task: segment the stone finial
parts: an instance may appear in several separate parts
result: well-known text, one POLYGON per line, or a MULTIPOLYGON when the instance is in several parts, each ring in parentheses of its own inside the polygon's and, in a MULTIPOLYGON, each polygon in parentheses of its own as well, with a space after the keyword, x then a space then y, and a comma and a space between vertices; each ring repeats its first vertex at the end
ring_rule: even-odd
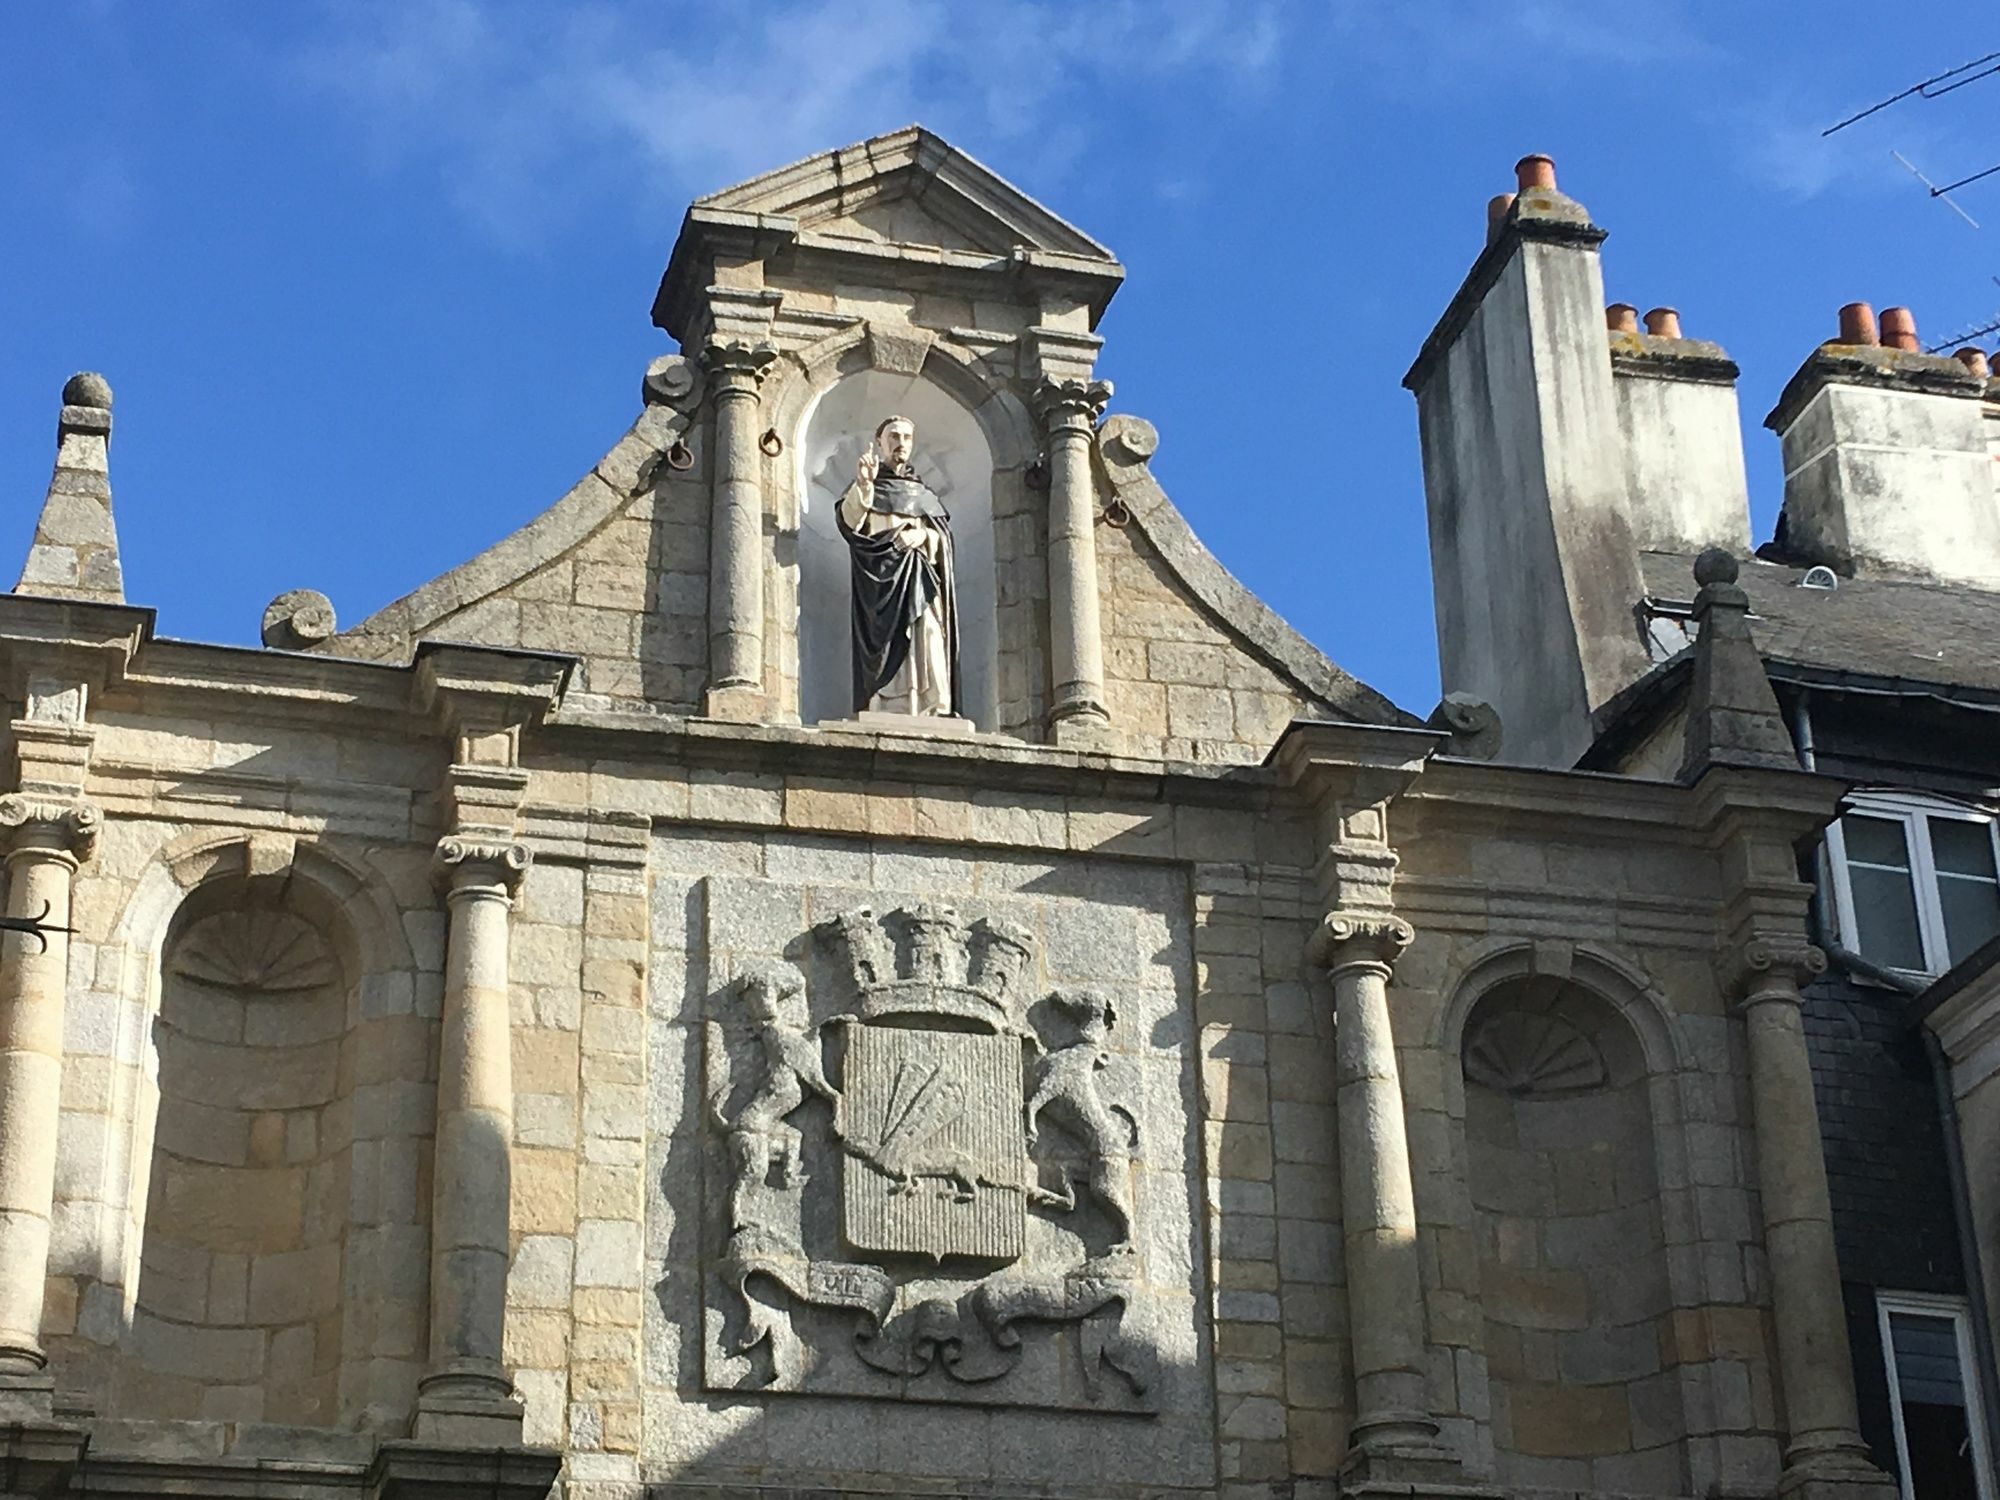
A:
POLYGON ((1691 783, 1712 765, 1752 766, 1773 769, 1797 769, 1795 752, 1749 625, 1749 597, 1737 582, 1741 568, 1736 557, 1723 548, 1708 548, 1697 557, 1693 570, 1699 589, 1693 610, 1698 634, 1693 650, 1681 778, 1691 783))
POLYGON ((63 386, 55 466, 16 593, 122 604, 124 593, 108 471, 112 394, 109 383, 99 374, 81 371, 63 386))

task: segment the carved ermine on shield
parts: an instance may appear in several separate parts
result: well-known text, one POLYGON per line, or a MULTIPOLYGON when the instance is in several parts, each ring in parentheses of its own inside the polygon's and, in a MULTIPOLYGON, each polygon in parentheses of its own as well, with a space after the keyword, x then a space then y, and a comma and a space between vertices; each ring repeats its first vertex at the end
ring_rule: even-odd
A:
POLYGON ((1075 1022, 1077 1040, 1042 1057, 1036 1067, 1032 1092, 1025 1109, 1026 1138, 1031 1149, 1037 1140, 1037 1119, 1045 1108, 1053 1109, 1061 1123, 1079 1137, 1088 1151, 1088 1185, 1117 1229, 1113 1253, 1130 1251, 1134 1216, 1128 1169, 1131 1149, 1136 1143, 1136 1127, 1127 1113, 1107 1105, 1098 1090, 1096 1076, 1110 1061, 1105 1045, 1114 1015, 1109 999, 1091 988, 1053 991, 1050 999, 1075 1022))
POLYGON ((754 1028, 763 1064, 763 1078, 732 1120, 722 1115, 722 1093, 711 1099, 711 1110, 718 1126, 727 1133, 735 1171, 730 1196, 732 1230, 748 1227, 747 1201, 752 1188, 765 1182, 774 1163, 778 1167, 779 1186, 791 1190, 807 1180, 801 1168, 801 1133, 785 1120, 804 1103, 807 1089, 835 1107, 837 1130, 841 1096, 826 1079, 816 1037, 806 1029, 803 977, 788 964, 771 964, 754 969, 738 982, 739 993, 754 1028))

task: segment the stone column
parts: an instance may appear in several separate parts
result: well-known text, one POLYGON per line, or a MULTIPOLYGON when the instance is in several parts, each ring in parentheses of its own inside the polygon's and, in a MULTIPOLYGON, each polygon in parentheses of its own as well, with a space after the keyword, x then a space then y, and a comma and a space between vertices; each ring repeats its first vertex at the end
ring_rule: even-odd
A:
POLYGON ((1034 395, 1047 429, 1049 478, 1048 555, 1053 683, 1049 719, 1052 739, 1089 737, 1108 726, 1102 655, 1099 590, 1095 538, 1097 511, 1089 454, 1095 424, 1112 392, 1109 382, 1045 381, 1034 395))
POLYGON ((759 387, 776 353, 771 346, 718 342, 702 351, 715 412, 711 532, 709 713, 724 717, 754 717, 762 708, 764 591, 762 461, 758 445, 759 387))
POLYGON ((1318 953, 1335 989, 1338 1132, 1351 1349, 1356 1395, 1349 1464, 1385 1459, 1449 1460, 1438 1444, 1438 1425, 1431 1414, 1425 1367, 1425 1328, 1415 1209, 1403 1101, 1387 995, 1393 964, 1414 936, 1408 924, 1386 913, 1332 914, 1324 921, 1318 953))
POLYGON ((509 981, 509 919, 512 896, 531 858, 521 843, 452 837, 441 840, 435 860, 450 914, 441 1027, 431 1244, 430 1364, 419 1389, 416 1437, 443 1442, 519 1442, 520 1417, 510 1380, 501 1361, 509 1253, 509 1208, 512 1099, 509 981))
POLYGON ((1826 969, 1822 951, 1803 942, 1755 941, 1744 950, 1741 1008, 1747 1032, 1761 1198, 1778 1344, 1778 1374, 1787 1429, 1782 1491, 1823 1495, 1894 1495, 1895 1485, 1872 1464, 1860 1432, 1823 1151, 1801 1011, 1800 985, 1826 969))
POLYGON ((36 1382, 46 1362, 40 1335, 53 1209, 72 881, 81 861, 89 857, 102 818, 97 808, 80 800, 40 799, 15 794, 0 798, 0 826, 12 834, 6 859, 8 918, 42 921, 45 933, 7 932, 0 948, 0 1384, 36 1382))

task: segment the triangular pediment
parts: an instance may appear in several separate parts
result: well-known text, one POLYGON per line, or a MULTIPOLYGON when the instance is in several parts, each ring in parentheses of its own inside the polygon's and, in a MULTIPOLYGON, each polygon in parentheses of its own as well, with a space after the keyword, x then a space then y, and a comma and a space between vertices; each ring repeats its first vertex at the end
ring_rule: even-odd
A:
POLYGON ((800 233, 881 244, 924 246, 1000 256, 1019 250, 1037 250, 1117 264, 1108 249, 930 131, 915 125, 859 143, 819 154, 697 200, 694 209, 794 220, 800 233))

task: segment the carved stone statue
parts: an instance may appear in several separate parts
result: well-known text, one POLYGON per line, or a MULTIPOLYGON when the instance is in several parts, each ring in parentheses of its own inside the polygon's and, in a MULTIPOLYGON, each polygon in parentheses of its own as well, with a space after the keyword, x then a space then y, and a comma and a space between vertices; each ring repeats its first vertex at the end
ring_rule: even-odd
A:
POLYGON ((1069 1045, 1053 1050, 1038 1063, 1024 1116, 1027 1141, 1032 1148, 1038 1137, 1038 1115, 1050 1108, 1063 1126, 1077 1136, 1087 1152, 1087 1184, 1117 1230, 1113 1254, 1130 1251, 1134 1216, 1128 1166, 1137 1131, 1129 1116, 1106 1104, 1098 1091, 1096 1076, 1110 1061, 1105 1046, 1114 1012, 1107 998, 1091 989, 1056 990, 1049 998, 1074 1022, 1078 1033, 1069 1045))
POLYGON ((836 522, 851 552, 854 709, 873 710, 927 716, 960 716, 959 637, 950 516, 938 496, 911 468, 915 426, 908 417, 890 416, 878 426, 871 447, 858 459, 856 477, 836 507, 836 522))
POLYGON ((724 1115, 721 1095, 710 1100, 715 1123, 728 1137, 734 1175, 730 1196, 732 1231, 752 1227, 749 1203, 754 1189, 766 1183, 775 1165, 781 1188, 789 1190, 804 1184, 800 1133, 786 1118, 803 1105, 808 1089, 834 1106, 838 1117, 841 1096, 826 1079, 816 1037, 807 1032, 803 977, 790 964, 772 963, 753 969, 738 982, 738 992, 757 1040, 764 1072, 750 1095, 732 1119, 724 1115))

